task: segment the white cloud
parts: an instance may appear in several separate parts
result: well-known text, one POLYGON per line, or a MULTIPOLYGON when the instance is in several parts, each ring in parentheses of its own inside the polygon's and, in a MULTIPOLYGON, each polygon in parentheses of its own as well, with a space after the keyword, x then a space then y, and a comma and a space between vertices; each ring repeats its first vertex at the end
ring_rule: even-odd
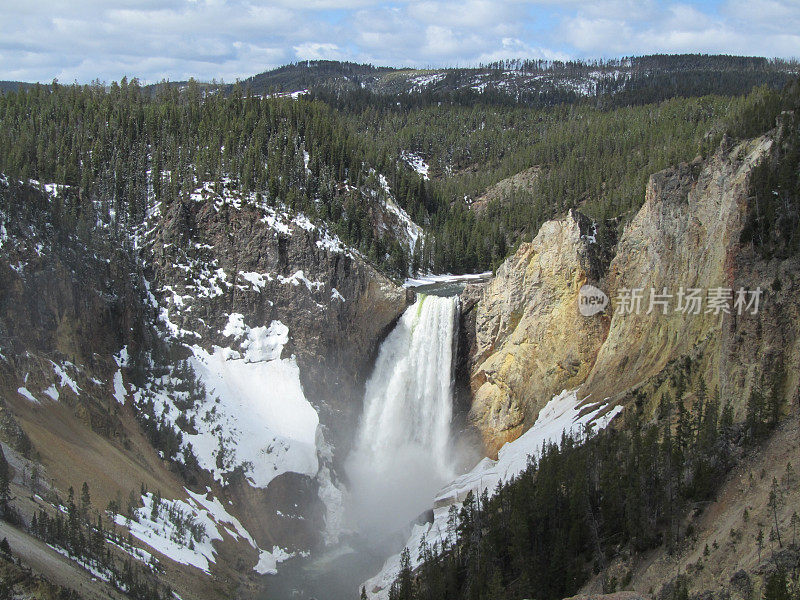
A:
POLYGON ((597 4, 590 10, 580 9, 575 15, 564 18, 559 31, 578 52, 579 56, 611 56, 653 53, 677 53, 684 52, 717 53, 789 57, 796 56, 800 48, 800 16, 789 10, 788 3, 771 0, 731 0, 721 8, 719 15, 701 10, 695 6, 683 3, 672 3, 655 6, 649 2, 647 20, 642 20, 642 12, 632 11, 627 17, 623 11, 613 10, 625 4, 627 0, 609 0, 610 11, 599 10, 597 4))
POLYGON ((507 37, 502 39, 500 48, 497 48, 487 53, 482 54, 479 58, 479 62, 484 64, 502 60, 519 58, 524 59, 567 60, 571 57, 568 54, 551 50, 544 48, 535 48, 516 38, 507 37))
POLYGON ((191 75, 201 79, 245 77, 293 60, 322 58, 351 60, 396 66, 433 66, 466 65, 506 58, 545 58, 604 57, 658 52, 715 52, 794 57, 800 48, 800 11, 796 0, 726 0, 714 10, 692 0, 672 1, 646 0, 537 0, 532 2, 519 0, 397 0, 389 3, 376 0, 77 0, 67 3, 60 0, 40 0, 35 3, 7 2, 0 14, 0 79, 84 81, 119 79, 122 75, 137 76, 144 80, 183 79, 191 75))
POLYGON ((296 57, 301 60, 341 60, 344 56, 340 49, 337 45, 332 43, 310 42, 306 42, 294 47, 296 57))

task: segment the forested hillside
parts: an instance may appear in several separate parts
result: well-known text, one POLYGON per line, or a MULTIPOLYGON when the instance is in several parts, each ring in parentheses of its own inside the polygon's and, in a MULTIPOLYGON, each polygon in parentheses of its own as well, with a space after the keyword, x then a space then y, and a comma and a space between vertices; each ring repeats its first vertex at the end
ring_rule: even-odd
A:
MULTIPOLYGON (((734 95, 750 87, 733 88, 723 83, 730 74, 747 73, 751 83, 781 84, 791 65, 758 59, 686 56, 656 57, 592 64, 524 62, 488 66, 488 71, 582 77, 591 72, 627 71, 626 102, 607 102, 582 96, 552 107, 523 107, 521 101, 500 102, 489 92, 434 102, 420 91, 394 97, 365 89, 341 92, 320 91, 294 100, 255 95, 265 77, 293 86, 298 73, 351 78, 375 71, 387 76, 397 73, 348 64, 312 63, 279 69, 228 89, 193 83, 142 88, 136 80, 101 86, 37 85, 5 93, 0 99, 0 171, 14 178, 69 185, 79 200, 69 208, 68 219, 92 224, 98 217, 131 228, 141 222, 149 194, 168 203, 185 198, 205 182, 258 194, 271 204, 279 203, 330 225, 333 232, 391 274, 400 275, 410 270, 466 272, 495 267, 523 240, 530 238, 545 220, 576 206, 598 221, 601 235, 642 206, 645 180, 653 172, 709 152, 737 123, 773 114, 778 95, 768 84, 744 96, 734 95), (388 192, 427 233, 423 243, 404 248, 372 223, 370 197, 388 192), (469 205, 494 184, 532 167, 540 174, 526 186, 509 186, 478 214, 469 205), (680 90, 649 82, 652 74, 678 72, 680 85, 699 80, 712 87, 680 90), (430 180, 409 168, 409 156, 429 167, 430 180), (694 97, 712 89, 717 95, 694 97), (653 85, 662 97, 648 94, 653 85)), ((444 80, 463 76, 448 70, 444 80)))
POLYGON ((599 104, 620 106, 656 102, 674 97, 687 97, 713 94, 740 95, 761 84, 779 88, 798 72, 797 61, 740 56, 685 54, 681 55, 653 55, 602 60, 558 61, 523 59, 504 60, 474 67, 460 67, 417 69, 377 67, 372 65, 323 60, 302 61, 253 76, 241 82, 259 94, 292 92, 306 90, 324 94, 348 105, 368 98, 371 105, 402 103, 405 107, 440 103, 518 105, 538 107, 580 102, 588 98, 599 104))
POLYGON ((363 140, 326 106, 319 101, 264 99, 235 89, 229 96, 203 94, 199 86, 190 84, 182 91, 166 85, 154 95, 142 89, 136 81, 122 81, 106 90, 99 86, 37 86, 0 96, 1 143, 0 171, 13 178, 68 186, 72 193, 64 196, 63 219, 88 231, 98 219, 112 224, 114 228, 132 231, 141 224, 150 198, 162 202, 165 209, 209 182, 218 192, 227 187, 245 195, 253 192, 270 206, 281 205, 327 223, 333 232, 389 271, 399 274, 406 272, 407 253, 394 238, 381 237, 369 221, 370 199, 382 190, 375 171, 388 175, 393 189, 414 188, 416 197, 426 204, 424 189, 414 174, 383 161, 375 164, 363 140), (372 192, 364 198, 364 185, 372 192))
MULTIPOLYGON (((426 159, 431 170, 430 194, 441 208, 426 221, 432 233, 424 247, 423 265, 432 264, 435 270, 470 271, 496 265, 521 242, 530 239, 544 221, 575 207, 596 219, 602 236, 606 227, 617 227, 643 204, 646 179, 655 171, 711 153, 726 133, 735 137, 759 127, 762 131, 772 126, 784 103, 779 93, 763 86, 743 97, 710 96, 669 100, 655 104, 601 110, 589 105, 566 105, 549 109, 500 108, 488 105, 462 106, 445 105, 406 110, 389 107, 383 111, 367 108, 348 117, 354 129, 365 132, 388 155, 411 151, 426 159), (509 188, 477 215, 469 205, 493 184, 534 166, 541 171, 529 185, 509 188)), ((400 197, 410 215, 425 219, 413 194, 400 197)))

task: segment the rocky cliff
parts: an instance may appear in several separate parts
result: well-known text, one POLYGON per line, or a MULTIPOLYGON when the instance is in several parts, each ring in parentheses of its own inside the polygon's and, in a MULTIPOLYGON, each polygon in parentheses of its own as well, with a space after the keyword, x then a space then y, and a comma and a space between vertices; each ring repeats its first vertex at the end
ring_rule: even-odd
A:
POLYGON ((741 415, 752 385, 774 385, 790 398, 797 389, 796 374, 790 373, 776 382, 762 382, 761 372, 785 373, 784 365, 797 364, 800 359, 796 271, 797 259, 765 258, 750 245, 739 243, 752 206, 749 187, 754 167, 771 156, 774 134, 733 146, 727 138, 713 156, 655 174, 648 181, 645 203, 624 230, 607 271, 591 259, 597 242, 584 218, 574 212, 561 219, 546 223, 531 244, 525 244, 498 269, 495 279, 481 290, 468 290, 465 295, 479 298, 466 319, 474 321, 474 336, 469 348, 470 380, 474 396, 471 411, 472 420, 482 432, 489 454, 530 426, 543 405, 556 391, 580 387, 579 394, 589 402, 611 398, 618 403, 628 401, 631 391, 645 385, 651 391, 668 389, 691 368, 741 415), (578 294, 585 282, 598 286, 611 300, 605 311, 587 318, 578 311, 578 294), (700 295, 698 313, 687 301, 690 294, 700 295), (749 305, 759 289, 759 309, 749 305), (715 308, 715 294, 726 307, 715 308))
MULTIPOLYGON (((315 442, 320 467, 298 474, 291 470, 261 483, 237 479, 234 474, 244 461, 254 461, 251 455, 241 455, 216 472, 234 483, 232 490, 243 506, 243 521, 260 543, 289 545, 299 550, 319 543, 321 530, 333 527, 342 491, 334 475, 346 453, 360 411, 363 387, 380 341, 410 300, 405 291, 377 271, 365 259, 301 215, 294 216, 222 196, 177 203, 168 209, 141 254, 149 265, 146 275, 157 299, 163 326, 178 342, 192 347, 195 355, 220 348, 243 349, 232 337, 228 327, 234 314, 246 330, 255 330, 279 323, 288 329, 286 342, 279 356, 296 360, 304 397, 318 414, 320 428, 315 442), (285 518, 281 507, 296 504, 294 518, 285 518)), ((230 415, 231 428, 248 415, 230 415)))
MULTIPOLYGON (((151 207, 143 226, 129 236, 101 218, 91 224, 56 220, 74 200, 64 186, 35 187, 1 179, 0 188, 0 439, 37 467, 46 506, 56 507, 67 490, 88 481, 95 507, 113 506, 122 514, 121 497, 133 508, 151 501, 145 490, 155 491, 198 520, 208 519, 205 532, 219 541, 180 545, 145 519, 131 526, 172 573, 165 578, 193 597, 228 597, 252 572, 265 573, 293 552, 307 551, 336 537, 342 492, 335 473, 360 410, 363 386, 379 343, 412 298, 355 251, 303 215, 232 193, 199 192, 186 200, 151 207), (213 584, 185 575, 195 567, 212 571, 213 584)), ((22 507, 23 518, 29 520, 36 506, 22 507)), ((19 484, 30 486, 28 467, 19 484)))
POLYGON ((291 331, 285 354, 296 354, 303 384, 310 400, 329 416, 322 421, 335 430, 350 424, 357 416, 363 383, 380 340, 410 301, 405 291, 375 269, 364 258, 302 215, 292 216, 254 203, 248 204, 226 196, 209 194, 206 198, 176 203, 152 220, 154 230, 141 251, 149 281, 178 338, 187 342, 199 339, 205 348, 229 345, 230 339, 222 333, 231 313, 242 314, 246 325, 257 327, 279 319, 291 331))

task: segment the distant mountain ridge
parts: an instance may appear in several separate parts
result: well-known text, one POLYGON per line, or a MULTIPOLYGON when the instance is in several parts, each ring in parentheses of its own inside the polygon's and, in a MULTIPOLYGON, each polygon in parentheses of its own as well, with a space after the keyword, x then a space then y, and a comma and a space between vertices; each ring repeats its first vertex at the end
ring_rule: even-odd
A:
MULTIPOLYGON (((749 56, 693 54, 657 54, 613 59, 560 61, 509 59, 471 67, 420 68, 377 66, 346 61, 320 60, 299 61, 258 73, 237 82, 244 89, 258 95, 279 94, 303 91, 315 92, 325 97, 358 94, 385 96, 408 95, 432 101, 519 103, 545 105, 579 101, 591 97, 604 98, 616 105, 643 104, 675 97, 686 97, 712 94, 735 95, 746 93, 755 86, 764 85, 779 89, 800 72, 798 60, 749 56)), ((206 93, 230 93, 236 83, 213 82, 197 82, 206 93)), ((16 81, 0 81, 0 94, 35 84, 16 81)), ((146 86, 155 90, 165 84, 183 89, 190 81, 165 81, 146 86)))
POLYGON ((325 94, 363 92, 381 95, 427 95, 432 100, 451 99, 466 101, 479 99, 530 104, 572 102, 588 97, 619 97, 618 104, 651 102, 677 96, 697 96, 711 94, 742 94, 760 84, 780 89, 794 74, 800 73, 800 65, 793 60, 721 55, 684 54, 680 55, 652 55, 605 60, 552 61, 512 59, 468 68, 455 67, 422 69, 378 67, 372 65, 333 61, 302 61, 255 75, 239 83, 257 94, 281 93, 309 90, 325 94))

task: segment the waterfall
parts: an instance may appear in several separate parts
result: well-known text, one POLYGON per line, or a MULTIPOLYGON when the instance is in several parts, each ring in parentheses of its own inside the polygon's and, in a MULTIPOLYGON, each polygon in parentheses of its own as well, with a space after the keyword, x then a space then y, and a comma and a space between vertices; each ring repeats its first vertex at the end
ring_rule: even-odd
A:
POLYGON ((363 414, 347 466, 352 506, 351 520, 356 528, 389 531, 403 526, 427 508, 437 490, 454 476, 451 453, 450 424, 452 415, 453 369, 459 298, 418 295, 417 301, 407 309, 382 345, 373 372, 366 385, 363 414))

